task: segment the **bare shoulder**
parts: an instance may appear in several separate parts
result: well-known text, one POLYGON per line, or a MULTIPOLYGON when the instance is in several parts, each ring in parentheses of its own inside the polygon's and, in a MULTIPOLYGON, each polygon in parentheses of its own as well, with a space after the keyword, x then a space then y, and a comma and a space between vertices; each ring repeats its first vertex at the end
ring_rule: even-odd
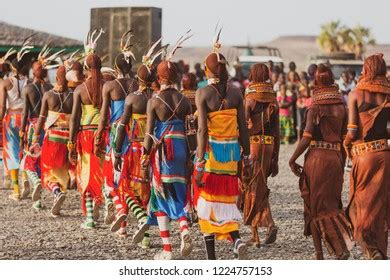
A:
POLYGON ((73 92, 73 96, 75 97, 76 96, 81 96, 82 92, 86 91, 85 90, 85 85, 83 84, 79 85, 78 85, 73 92))
POLYGON ((108 91, 114 88, 117 84, 118 83, 114 80, 110 81, 108 81, 104 82, 103 87, 103 91, 107 91, 108 89, 108 91))
POLYGON ((233 85, 228 85, 228 86, 227 90, 229 94, 230 94, 236 98, 243 99, 242 93, 240 89, 237 87, 233 85))

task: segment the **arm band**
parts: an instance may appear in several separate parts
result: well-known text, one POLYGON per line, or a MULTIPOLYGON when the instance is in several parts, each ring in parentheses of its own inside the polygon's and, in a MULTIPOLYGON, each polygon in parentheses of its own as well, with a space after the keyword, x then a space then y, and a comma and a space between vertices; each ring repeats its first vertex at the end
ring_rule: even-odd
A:
POLYGON ((309 132, 305 132, 307 131, 303 132, 303 136, 302 134, 303 137, 312 138, 312 134, 309 132))
POLYGON ((357 130, 358 129, 358 125, 352 124, 348 124, 347 127, 349 129, 356 129, 357 130))

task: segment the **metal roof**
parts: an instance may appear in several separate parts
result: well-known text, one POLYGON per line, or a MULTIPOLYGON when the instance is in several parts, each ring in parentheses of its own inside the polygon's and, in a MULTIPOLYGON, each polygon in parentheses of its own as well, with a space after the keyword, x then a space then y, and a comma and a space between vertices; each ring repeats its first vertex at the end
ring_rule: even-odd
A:
POLYGON ((51 42, 52 47, 61 48, 66 48, 67 50, 78 49, 83 46, 83 43, 80 41, 43 32, 38 31, 31 29, 9 24, 0 20, 0 52, 6 51, 11 47, 20 47, 22 44, 24 39, 31 34, 35 34, 32 43, 35 47, 33 51, 39 51, 46 43, 51 42))

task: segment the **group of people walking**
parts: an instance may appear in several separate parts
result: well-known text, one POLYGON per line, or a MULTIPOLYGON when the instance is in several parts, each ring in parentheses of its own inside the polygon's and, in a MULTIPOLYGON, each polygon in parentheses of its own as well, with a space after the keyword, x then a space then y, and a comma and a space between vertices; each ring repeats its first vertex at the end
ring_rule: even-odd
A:
MULTIPOLYGON (((17 201, 31 194, 34 208, 41 209, 41 191, 46 190, 53 194, 52 217, 60 216, 68 187, 76 184, 80 192, 85 220, 81 226, 84 230, 95 228, 99 215, 99 208, 103 203, 105 210, 104 221, 118 237, 127 237, 127 215, 132 214, 138 221, 137 229, 132 235, 132 241, 146 249, 150 247, 149 227, 158 226, 164 248, 154 259, 173 259, 170 236, 171 222, 176 220, 181 234, 180 254, 185 258, 193 250, 190 223, 197 221, 203 235, 208 259, 216 259, 215 240, 227 239, 232 242, 233 259, 245 259, 247 246, 260 247, 259 227, 267 228, 264 244, 270 244, 276 241, 278 229, 272 217, 267 182, 269 176, 277 176, 279 166, 280 128, 279 105, 268 65, 259 63, 251 66, 249 82, 244 93, 229 82, 226 59, 220 51, 219 33, 213 43, 213 49, 203 62, 208 85, 196 90, 196 75, 189 73, 182 76, 182 91, 178 90, 178 71, 173 60, 175 53, 191 35, 186 32, 168 52, 167 46, 160 47, 161 39, 154 43, 142 58, 142 63, 133 75, 132 31, 123 34, 119 54, 115 59, 114 73, 104 71, 101 60, 95 51, 101 32, 97 30, 87 35, 82 64, 74 53, 62 63, 52 65, 63 52, 52 53, 49 47, 44 48, 32 66, 33 80, 28 80, 29 64, 24 55, 31 49, 31 38, 27 38, 20 51, 9 51, 2 61, 11 65, 13 74, 0 83, 0 117, 3 121, 4 165, 5 175, 10 177, 14 191, 10 198, 17 201), (252 237, 247 241, 241 240, 239 228, 241 221, 252 229, 252 237), (47 69, 58 67, 54 87, 46 82, 47 69), (22 174, 22 189, 19 185, 19 169, 22 174)), ((389 141, 390 105, 389 101, 390 83, 386 78, 386 66, 381 54, 366 58, 362 75, 346 107, 328 66, 319 64, 315 73, 315 84, 311 105, 305 112, 300 140, 289 163, 293 173, 300 177, 299 185, 304 204, 305 235, 313 236, 317 259, 323 259, 322 243, 338 259, 348 259, 353 240, 358 241, 369 259, 387 259, 388 227, 390 223, 390 162, 389 141), (345 212, 342 206, 341 197, 344 167, 347 157, 352 158, 350 202, 345 212), (297 165, 296 159, 306 151, 304 166, 297 165)))

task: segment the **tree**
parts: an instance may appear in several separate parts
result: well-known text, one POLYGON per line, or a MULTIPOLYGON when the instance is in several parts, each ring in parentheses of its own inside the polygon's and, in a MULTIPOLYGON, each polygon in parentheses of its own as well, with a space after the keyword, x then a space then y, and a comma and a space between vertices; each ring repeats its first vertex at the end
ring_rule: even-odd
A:
POLYGON ((327 53, 337 52, 340 51, 340 46, 338 42, 338 38, 340 29, 340 21, 332 21, 328 23, 321 26, 321 32, 317 39, 317 42, 322 50, 327 53))
POLYGON ((354 53, 356 57, 361 58, 366 49, 366 45, 374 45, 375 41, 372 36, 370 28, 364 27, 360 25, 353 28, 350 28, 344 25, 343 26, 339 20, 337 21, 332 21, 328 23, 321 26, 321 33, 317 38, 317 42, 322 51, 326 53, 343 52, 354 53))
POLYGON ((351 30, 351 36, 353 39, 353 51, 357 57, 361 58, 366 49, 367 44, 368 45, 373 45, 377 44, 371 33, 371 29, 359 25, 352 29, 351 30))

